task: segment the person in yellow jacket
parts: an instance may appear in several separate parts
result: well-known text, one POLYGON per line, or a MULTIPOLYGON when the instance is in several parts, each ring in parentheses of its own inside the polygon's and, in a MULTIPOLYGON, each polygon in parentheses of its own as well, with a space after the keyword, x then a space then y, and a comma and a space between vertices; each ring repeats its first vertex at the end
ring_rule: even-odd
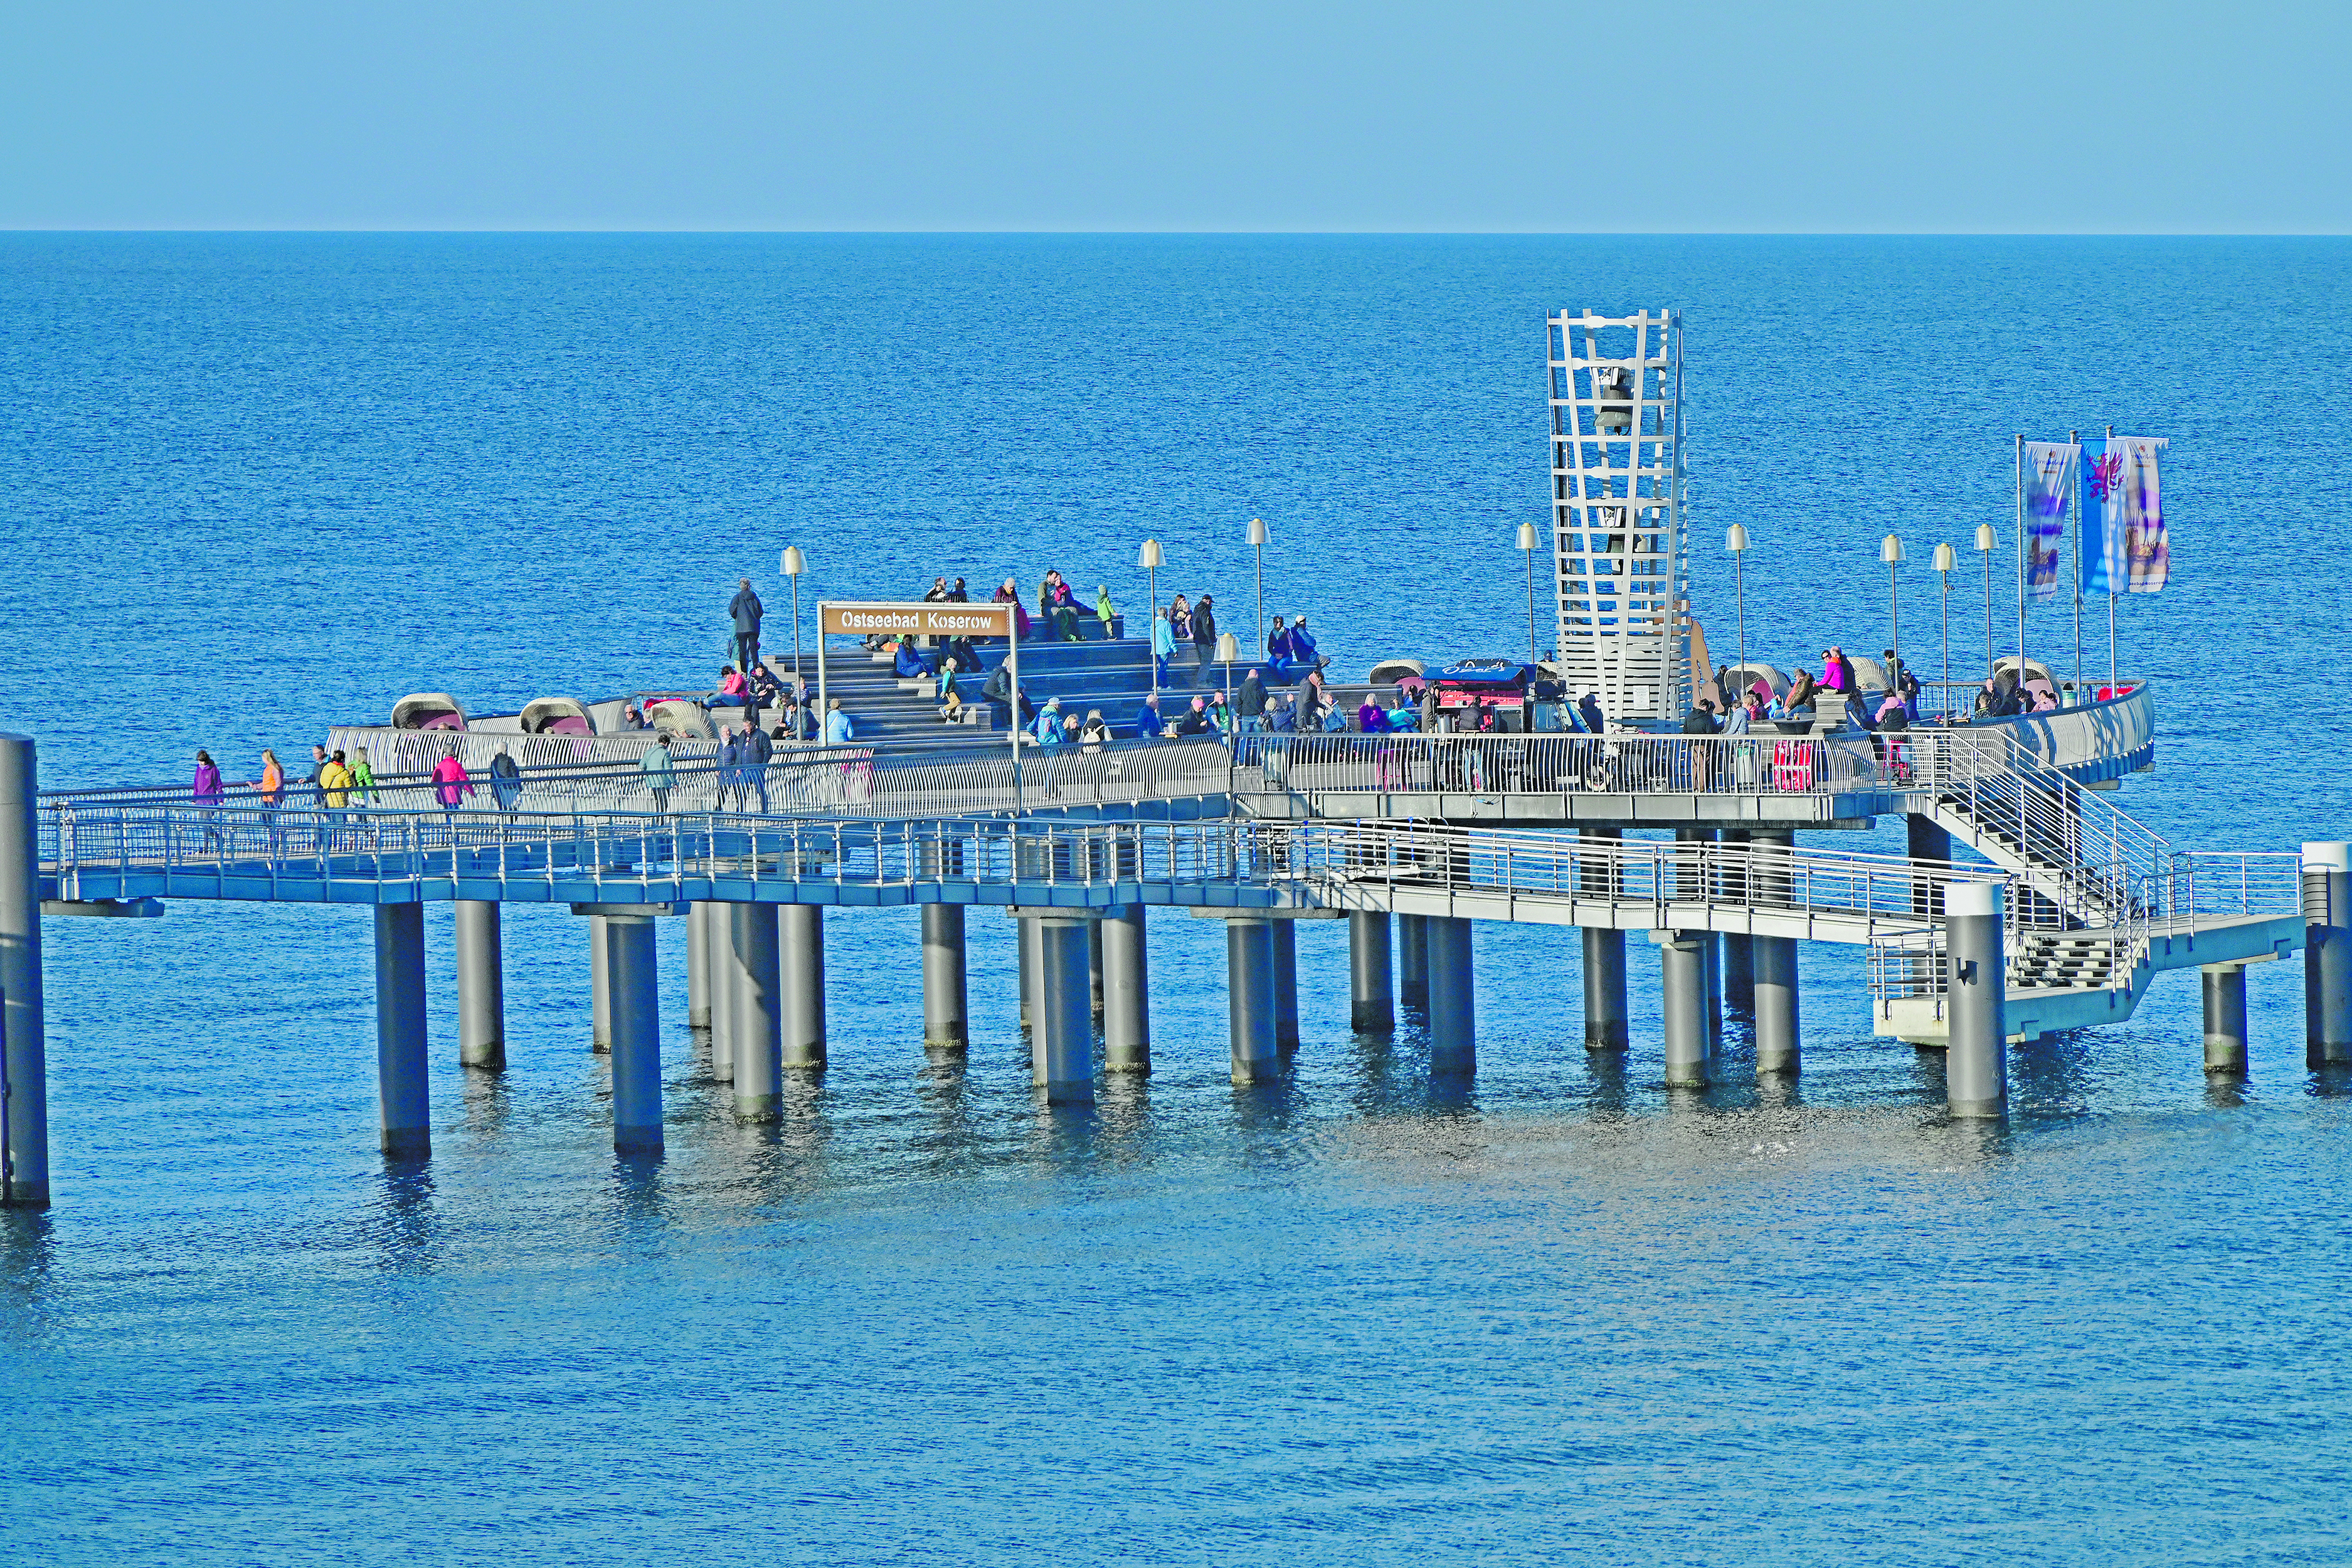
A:
POLYGON ((331 848, 334 830, 342 825, 350 791, 354 784, 354 778, 345 760, 345 752, 337 751, 320 771, 318 787, 328 820, 331 848))

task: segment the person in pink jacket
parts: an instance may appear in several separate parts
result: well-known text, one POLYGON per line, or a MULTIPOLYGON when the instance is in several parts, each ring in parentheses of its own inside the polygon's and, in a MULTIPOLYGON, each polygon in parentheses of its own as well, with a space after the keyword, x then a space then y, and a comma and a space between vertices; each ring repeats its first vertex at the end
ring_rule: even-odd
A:
POLYGON ((446 813, 454 813, 464 798, 470 798, 475 793, 467 771, 457 758, 455 749, 450 748, 434 770, 432 776, 436 784, 437 798, 446 813))

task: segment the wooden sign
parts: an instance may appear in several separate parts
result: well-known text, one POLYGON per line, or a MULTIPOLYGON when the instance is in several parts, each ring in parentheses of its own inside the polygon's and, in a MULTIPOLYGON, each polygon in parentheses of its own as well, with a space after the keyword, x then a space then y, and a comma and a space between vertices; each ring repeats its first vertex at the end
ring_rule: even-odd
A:
POLYGON ((990 603, 862 603, 828 601, 819 605, 821 631, 825 634, 861 636, 912 636, 943 637, 997 636, 1010 637, 1013 628, 1013 605, 990 603))

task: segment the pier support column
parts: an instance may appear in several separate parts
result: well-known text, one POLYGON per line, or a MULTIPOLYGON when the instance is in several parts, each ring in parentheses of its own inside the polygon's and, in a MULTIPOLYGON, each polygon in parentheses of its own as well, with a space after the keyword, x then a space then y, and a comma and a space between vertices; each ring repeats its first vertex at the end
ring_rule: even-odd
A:
MULTIPOLYGON (((1752 939, 1748 933, 1726 931, 1719 935, 1719 988, 1722 1005, 1735 1013, 1752 1016, 1755 1008, 1752 939)), ((1723 858, 1719 880, 1720 895, 1727 904, 1747 904, 1751 897, 1748 874, 1748 834, 1743 829, 1723 829, 1718 839, 1728 852, 1723 858)))
POLYGON ((612 1034, 608 967, 608 948, 602 916, 588 916, 592 996, 592 1052, 609 1052, 612 1034))
POLYGON ((921 906, 921 968, 923 993, 924 1045, 927 1051, 962 1053, 969 1047, 966 962, 966 910, 961 904, 928 903, 921 906))
POLYGON ((1391 917, 1383 910, 1353 910, 1349 914, 1350 972, 1351 1028, 1358 1033, 1388 1034, 1394 1030, 1394 1018, 1391 917))
POLYGON ((604 937, 611 1033, 614 1144, 616 1153, 659 1155, 663 1151, 660 1023, 655 927, 650 917, 625 915, 592 917, 604 937))
POLYGON ((1400 913, 1397 917, 1397 982, 1398 1000, 1406 1006, 1426 1009, 1428 999, 1427 917, 1400 913))
POLYGON ((1280 1075, 1279 1051, 1276 1040, 1274 963, 1271 921, 1263 918, 1236 917, 1226 920, 1229 980, 1229 1025, 1233 1083, 1243 1085, 1275 1081, 1280 1075))
POLYGON ((1753 961, 1753 999, 1754 1028, 1758 1074, 1796 1075, 1801 1071, 1801 1011, 1796 939, 1758 935, 1749 939, 1753 961))
POLYGON ((1033 1083, 1045 1091, 1048 1104, 1088 1104, 1094 1101, 1088 927, 1092 920, 1045 916, 1027 918, 1024 922, 1034 927, 1038 967, 1038 1007, 1032 1034, 1033 1083))
POLYGON ((1475 1008, 1471 921, 1457 917, 1430 917, 1426 921, 1429 986, 1428 1016, 1432 1076, 1469 1077, 1475 1073, 1475 1008))
POLYGON ((1296 952, 1296 920, 1278 919, 1271 922, 1269 933, 1274 971, 1275 993, 1275 1023, 1277 1051, 1286 1058, 1295 1054, 1299 1045, 1299 1011, 1297 991, 1296 952))
POLYGON ((427 1044, 422 905, 378 904, 374 910, 381 1150, 385 1155, 406 1159, 424 1158, 430 1153, 427 1044))
POLYGON ((1089 921, 1087 924, 1090 1008, 1092 1020, 1098 1024, 1104 1017, 1106 1005, 1103 941, 1098 921, 1089 921))
POLYGON ((1996 1118, 2005 1114, 2007 1026, 2005 1014, 2006 980, 2002 927, 2003 886, 1996 881, 1953 884, 1946 889, 1946 927, 1949 970, 1947 1062, 1948 1108, 1953 1117, 1996 1118))
POLYGON ((2204 1070, 2209 1076, 2240 1078, 2246 1077, 2248 1036, 2244 964, 2221 963, 2202 966, 2204 1057, 2204 1070))
POLYGON ((1105 1067, 1111 1073, 1148 1075, 1150 1070, 1148 967, 1144 906, 1131 903, 1108 912, 1098 923, 1103 965, 1105 1067))
POLYGON ((708 903, 690 903, 687 915, 688 940, 688 1027, 708 1029, 712 1026, 710 950, 709 911, 713 906, 708 903))
POLYGON ((734 1111, 740 1120, 766 1121, 781 1116, 781 1042, 783 1011, 781 983, 778 905, 746 902, 730 905, 729 939, 723 952, 729 986, 732 993, 730 1024, 734 1111))
MULTIPOLYGON (((1679 827, 1675 830, 1678 864, 1675 895, 1678 901, 1711 906, 1721 896, 1716 885, 1718 858, 1716 854, 1717 830, 1704 827, 1679 827)), ((1706 1033, 1709 1059, 1719 1050, 1722 1037, 1721 972, 1718 943, 1712 929, 1691 929, 1681 931, 1678 939, 1695 942, 1699 945, 1703 978, 1701 1022, 1706 1033)))
POLYGON ((822 1070, 827 1062, 824 910, 820 905, 779 905, 777 925, 782 1004, 782 1062, 787 1068, 822 1070))
POLYGON ((2352 1065, 2352 846, 2342 842, 2305 842, 2302 847, 2302 886, 2306 933, 2305 958, 2306 1016, 2307 1067, 2313 1070, 2352 1065))
POLYGON ((501 905, 490 900, 457 900, 454 909, 461 1065, 502 1071, 506 1065, 503 1017, 501 905))
MULTIPOLYGON (((1906 855, 1914 860, 1948 862, 1951 858, 1950 834, 1927 815, 1906 813, 1906 855)), ((1923 876, 1915 879, 1912 900, 1913 913, 1923 918, 1942 915, 1941 902, 1928 879, 1923 876)))
POLYGON ((1039 974, 1040 957, 1036 936, 1035 917, 1019 916, 1015 921, 1019 991, 1020 1026, 1024 1033, 1034 1034, 1040 1016, 1039 974))
MULTIPOLYGON (((0 1079, 6 1090, 0 1114, 5 1120, 5 1164, 0 1166, 0 1206, 45 1207, 50 1203, 37 816, 37 759, 36 743, 30 737, 0 733, 0 1034, 5 1034, 5 1049, 0 1049, 0 1079)), ((416 975, 418 1030, 422 1030, 422 964, 420 921, 416 975)))
POLYGON ((1587 1049, 1624 1052, 1630 1044, 1625 933, 1619 930, 1588 926, 1581 929, 1587 1049))
POLYGON ((1669 1088, 1705 1088, 1710 1081, 1711 1053, 1706 1026, 1706 963, 1701 933, 1678 931, 1666 934, 1661 942, 1664 1013, 1664 1079, 1669 1088))
POLYGON ((710 1015, 710 1058, 714 1080, 730 1083, 734 1078, 737 992, 731 961, 731 903, 711 902, 699 906, 708 956, 710 1015))

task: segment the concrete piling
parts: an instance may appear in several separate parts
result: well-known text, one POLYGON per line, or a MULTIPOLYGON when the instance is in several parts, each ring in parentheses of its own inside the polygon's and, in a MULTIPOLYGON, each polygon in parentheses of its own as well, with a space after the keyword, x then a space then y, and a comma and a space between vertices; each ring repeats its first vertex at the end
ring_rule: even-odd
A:
POLYGON ((1235 917, 1227 920, 1227 951, 1229 973, 1229 1022, 1232 1080, 1236 1086, 1275 1081, 1280 1074, 1279 1050, 1276 1041, 1274 959, 1270 921, 1265 918, 1235 917))
POLYGON ((1625 933, 1620 930, 1587 926, 1581 930, 1587 1050, 1626 1051, 1630 1044, 1625 933))
POLYGON ((0 1163, 0 1206, 45 1207, 50 1203, 37 808, 38 774, 37 744, 30 737, 0 733, 0 1083, 5 1089, 5 1108, 0 1108, 0 1142, 5 1142, 5 1160, 0 1163))
POLYGON ((1665 934, 1661 943, 1664 1014, 1664 1081, 1671 1088, 1705 1088, 1711 1080, 1712 1055, 1707 1029, 1706 969, 1702 933, 1678 931, 1665 934))
POLYGON ((1801 1071, 1801 1011, 1796 939, 1759 935, 1750 939, 1753 964, 1753 1007, 1758 1074, 1794 1075, 1801 1071))
POLYGON ((608 972, 609 951, 602 923, 604 916, 588 916, 592 995, 592 1052, 608 1052, 611 1041, 610 989, 608 972))
POLYGON ((923 995, 924 1046, 927 1051, 962 1052, 969 1047, 969 1033, 965 909, 961 904, 932 903, 921 905, 921 967, 923 995))
POLYGON ((636 915, 592 916, 604 934, 611 1036, 614 1147, 618 1153, 640 1155, 663 1152, 660 1027, 655 929, 651 918, 636 915))
POLYGON ((820 905, 779 905, 777 928, 782 1006, 781 1045, 783 1068, 821 1071, 827 1060, 824 911, 820 905))
POLYGON ((2352 1066, 2352 846, 2343 842, 2306 842, 2302 846, 2301 867, 2305 933, 2306 1064, 2312 1071, 2352 1066))
POLYGON ((1033 1083, 1045 1091, 1049 1104, 1088 1104, 1095 1100, 1093 1066, 1088 919, 1045 916, 1025 918, 1024 923, 1034 928, 1037 966, 1037 1010, 1032 1034, 1033 1083))
POLYGON ((1457 917, 1431 917, 1426 921, 1429 986, 1428 1021, 1432 1075, 1442 1077, 1470 1077, 1475 1070, 1475 1011, 1471 921, 1457 917))
POLYGON ((374 919, 381 1152, 399 1159, 422 1159, 430 1153, 427 1041, 422 905, 415 903, 375 905, 374 919))
POLYGON ((454 907, 459 1034, 459 1059, 463 1066, 502 1071, 506 1065, 503 1017, 501 905, 492 900, 457 900, 454 907))
POLYGON ((2246 1075, 2248 1034, 2244 964, 2228 963, 2201 966, 2203 1006, 2204 1070, 2210 1076, 2243 1079, 2246 1075))
POLYGON ((731 961, 731 903, 713 902, 700 906, 708 955, 710 1012, 710 1056, 713 1078, 720 1083, 733 1082, 738 990, 733 982, 731 961))
POLYGON ((707 1030, 712 1026, 710 945, 709 902, 690 903, 686 917, 688 939, 688 1027, 707 1030))
POLYGON ((1949 982, 1947 1012, 1948 1040, 1946 1063, 1948 1110, 1953 1117, 1994 1118, 2006 1114, 2006 982, 2002 924, 2004 885, 1990 881, 1948 884, 1944 891, 1949 982))
POLYGON ((1351 910, 1349 916, 1349 940, 1351 1028, 1359 1033, 1389 1034, 1394 1029, 1394 1006, 1390 914, 1378 910, 1351 910))
POLYGON ((1425 1009, 1429 1002, 1426 917, 1401 913, 1395 917, 1397 929, 1396 980, 1399 1002, 1407 1006, 1425 1009))
POLYGON ((1286 1058, 1296 1053, 1300 1040, 1296 952, 1296 920, 1280 919, 1271 921, 1269 931, 1275 984, 1275 1024, 1277 1052, 1286 1058))
POLYGON ((1151 1067, 1149 1019, 1149 984, 1144 907, 1134 903, 1109 911, 1098 924, 1103 964, 1105 1068, 1108 1072, 1148 1075, 1151 1067))
POLYGON ((781 1115, 782 1037, 784 1006, 782 993, 778 905, 746 902, 729 905, 728 942, 720 956, 730 992, 730 1037, 734 1111, 740 1120, 770 1121, 781 1115))

